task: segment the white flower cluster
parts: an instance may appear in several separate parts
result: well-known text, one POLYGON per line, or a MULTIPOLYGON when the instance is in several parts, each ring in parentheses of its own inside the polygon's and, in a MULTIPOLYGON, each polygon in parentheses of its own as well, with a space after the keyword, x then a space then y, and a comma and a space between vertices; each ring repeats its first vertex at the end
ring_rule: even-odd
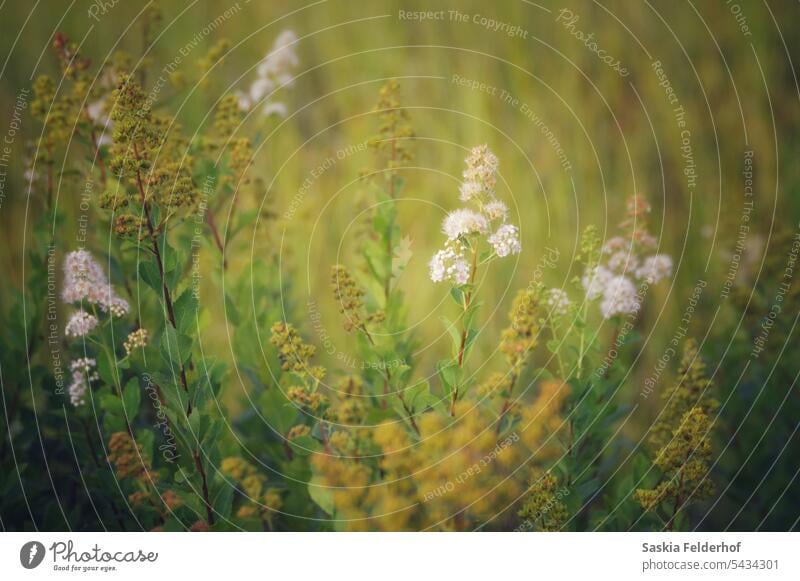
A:
POLYGON ((498 257, 505 257, 511 254, 518 254, 521 250, 521 244, 519 240, 519 232, 517 227, 511 224, 502 224, 495 233, 490 236, 488 240, 498 257))
POLYGON ((548 309, 551 317, 558 317, 566 315, 571 304, 568 294, 563 289, 555 288, 551 288, 545 293, 544 304, 548 309))
MULTIPOLYGON (((99 306, 101 310, 115 317, 122 317, 130 311, 127 301, 116 295, 102 267, 87 250, 79 250, 66 254, 64 265, 64 285, 62 291, 62 299, 67 303, 86 302, 99 306)), ((73 406, 83 405, 92 382, 99 378, 95 370, 96 360, 84 357, 71 361, 72 381, 68 389, 70 400, 73 406)), ((84 337, 90 333, 98 326, 99 322, 96 316, 80 309, 71 315, 65 327, 65 336, 70 337, 84 337)))
POLYGON ((96 360, 91 358, 80 358, 73 361, 70 367, 72 374, 72 382, 68 389, 72 405, 76 407, 86 404, 86 395, 92 382, 98 379, 99 376, 95 370, 96 360))
POLYGON ((636 281, 650 285, 672 276, 673 263, 671 257, 665 254, 652 254, 643 258, 641 257, 656 248, 656 240, 646 232, 642 231, 629 240, 618 235, 610 239, 602 247, 602 262, 587 270, 584 274, 581 281, 586 293, 586 299, 591 300, 602 298, 600 309, 604 318, 608 319, 618 315, 633 314, 639 310, 641 299, 637 290, 636 281))
POLYGON ((108 312, 117 317, 123 316, 129 312, 129 305, 125 300, 116 295, 101 266, 87 250, 78 250, 67 254, 64 265, 64 286, 62 292, 62 297, 65 303, 72 303, 85 300, 92 304, 98 305, 104 312, 108 312))
POLYGON ((463 245, 456 241, 449 241, 444 248, 436 253, 432 258, 429 265, 430 269, 430 275, 433 282, 451 281, 458 285, 468 284, 471 272, 469 264, 465 258, 463 245))
POLYGON ((292 70, 299 65, 299 59, 295 51, 294 46, 299 38, 292 30, 285 30, 278 35, 271 50, 257 66, 257 78, 252 83, 247 92, 237 92, 240 107, 245 110, 249 110, 260 104, 262 105, 261 111, 264 116, 275 114, 281 116, 286 116, 286 106, 282 103, 272 101, 268 99, 271 93, 284 86, 290 86, 293 80, 292 70))
POLYGON ((88 334, 97 326, 98 322, 97 317, 82 310, 78 310, 72 315, 66 325, 65 330, 66 337, 82 337, 88 334))
POLYGON ((460 191, 461 201, 472 203, 476 209, 462 208, 450 212, 443 221, 442 229, 447 238, 445 248, 437 252, 432 258, 429 264, 431 279, 435 282, 448 281, 461 286, 469 282, 472 272, 465 254, 470 247, 470 238, 477 236, 485 236, 495 255, 501 257, 520 253, 519 228, 506 222, 508 211, 506 205, 495 197, 499 162, 497 158, 485 145, 474 147, 467 158, 460 191))

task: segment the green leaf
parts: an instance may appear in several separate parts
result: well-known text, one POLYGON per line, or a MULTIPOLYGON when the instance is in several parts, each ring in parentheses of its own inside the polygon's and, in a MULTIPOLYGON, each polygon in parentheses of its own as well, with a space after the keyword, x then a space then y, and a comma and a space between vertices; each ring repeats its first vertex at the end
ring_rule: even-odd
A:
POLYGON ((240 324, 241 318, 235 304, 230 296, 226 294, 225 297, 225 312, 228 319, 232 325, 237 326, 240 324))
POLYGON ((192 341, 190 337, 180 334, 170 325, 166 325, 162 338, 160 347, 162 356, 166 362, 177 367, 181 365, 185 365, 191 355, 192 341))
POLYGON ((125 412, 128 418, 133 418, 138 414, 141 398, 141 390, 137 378, 131 378, 125 386, 123 393, 123 400, 125 412))
POLYGON ((448 360, 444 360, 437 363, 437 371, 445 389, 445 393, 449 396, 456 387, 460 384, 463 373, 463 371, 455 362, 448 360))
POLYGON ((162 284, 157 266, 152 262, 148 260, 141 260, 138 265, 138 273, 140 278, 160 296, 162 292, 162 284))
POLYGON ((438 403, 439 399, 431 393, 429 383, 425 381, 410 387, 405 391, 404 396, 407 405, 413 412, 417 413, 423 411, 428 407, 433 407, 438 403))
POLYGON ((451 287, 450 295, 458 306, 463 306, 464 302, 465 295, 463 291, 460 287, 451 287))
POLYGON ((451 338, 452 342, 452 353, 453 359, 457 357, 461 347, 461 332, 457 325, 444 316, 441 316, 440 319, 445 327, 451 338))
POLYGON ((310 480, 308 487, 308 492, 313 501, 329 515, 334 515, 334 505, 333 492, 330 488, 322 486, 322 478, 315 477, 310 480))
POLYGON ((221 481, 220 487, 216 494, 211 500, 211 504, 215 511, 217 513, 223 518, 227 518, 230 516, 232 509, 235 487, 230 483, 223 481, 221 481))
POLYGON ((110 393, 104 393, 99 396, 100 405, 101 409, 107 413, 114 414, 119 416, 123 416, 123 407, 122 400, 116 396, 110 393))
POLYGON ((187 288, 181 295, 174 304, 174 310, 178 332, 182 334, 188 334, 196 327, 197 321, 198 301, 191 290, 187 288))
POLYGON ((296 410, 284 395, 279 388, 275 387, 265 390, 259 397, 260 410, 266 420, 271 428, 281 435, 285 435, 288 431, 296 422, 296 410))

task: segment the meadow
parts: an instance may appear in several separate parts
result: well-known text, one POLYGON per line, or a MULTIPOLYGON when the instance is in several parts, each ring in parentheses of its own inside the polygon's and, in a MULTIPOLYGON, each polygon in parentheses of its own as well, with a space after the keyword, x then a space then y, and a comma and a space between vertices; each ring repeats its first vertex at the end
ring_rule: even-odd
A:
POLYGON ((797 530, 800 492, 797 331, 800 239, 797 49, 794 3, 542 2, 304 1, 48 2, 4 6, 0 172, 0 265, 8 280, 0 294, 0 465, 0 524, 3 530, 434 530, 457 531, 797 530))

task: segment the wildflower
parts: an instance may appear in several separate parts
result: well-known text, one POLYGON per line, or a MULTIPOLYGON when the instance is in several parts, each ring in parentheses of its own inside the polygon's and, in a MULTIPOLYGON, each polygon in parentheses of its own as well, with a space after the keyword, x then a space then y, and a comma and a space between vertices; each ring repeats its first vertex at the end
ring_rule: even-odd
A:
POLYGON ((67 253, 64 263, 64 286, 62 290, 62 298, 66 304, 85 300, 92 304, 97 304, 105 312, 109 312, 112 316, 121 317, 128 313, 129 307, 128 302, 116 295, 101 266, 87 250, 79 250, 67 253))
POLYGON ((113 433, 109 441, 108 448, 109 453, 108 458, 109 462, 114 463, 117 478, 121 479, 130 478, 141 480, 147 478, 150 472, 150 463, 143 454, 141 446, 135 442, 127 431, 113 433))
POLYGON ((224 474, 237 481, 241 481, 247 476, 254 473, 255 469, 245 460, 239 457, 232 456, 223 459, 220 465, 221 470, 224 474))
POLYGON ((100 303, 101 308, 109 312, 114 317, 120 317, 124 316, 128 313, 130 308, 128 303, 126 300, 116 296, 111 296, 107 301, 105 300, 100 303))
POLYGON ((605 266, 597 265, 587 270, 581 280, 582 285, 586 292, 586 296, 588 300, 595 300, 603 295, 613 276, 613 275, 605 266))
POLYGON ((477 394, 482 397, 493 398, 496 396, 509 397, 512 386, 512 379, 516 379, 511 373, 493 372, 478 388, 477 394))
POLYGON ((97 326, 98 322, 96 317, 82 310, 79 310, 72 315, 65 328, 65 335, 72 337, 82 337, 88 334, 97 326))
POLYGON ((306 436, 310 434, 311 430, 309 426, 305 424, 298 424, 290 428, 286 436, 286 439, 291 441, 300 437, 306 436))
POLYGON ((504 257, 513 254, 517 254, 521 252, 521 244, 519 240, 519 232, 516 226, 509 224, 503 224, 488 240, 498 257, 504 257))
POLYGON ((662 399, 665 403, 664 407, 651 430, 650 442, 653 447, 658 448, 663 447, 672 438, 672 434, 686 412, 693 407, 699 406, 706 415, 712 416, 716 411, 719 405, 716 399, 710 396, 712 389, 711 381, 707 378, 706 364, 700 356, 696 339, 687 339, 683 347, 683 351, 676 378, 671 387, 663 392, 662 399))
POLYGON ((551 316, 556 317, 566 315, 571 304, 568 294, 563 289, 555 288, 551 288, 547 293, 544 302, 546 307, 548 307, 551 316))
POLYGON ((631 242, 621 236, 614 236, 606 241, 602 248, 602 252, 605 254, 613 254, 619 252, 630 252, 631 248, 631 242))
POLYGON ((410 120, 408 109, 403 107, 400 98, 400 85, 397 80, 391 79, 381 87, 378 100, 375 106, 375 110, 379 117, 379 133, 368 142, 380 159, 381 163, 380 169, 389 169, 385 174, 390 183, 390 197, 394 197, 397 189, 395 182, 396 169, 401 163, 410 161, 412 157, 408 144, 414 133, 410 120))
POLYGON ((563 527, 568 516, 567 507, 560 499, 557 479, 548 472, 534 479, 528 490, 526 499, 518 515, 525 520, 527 528, 542 531, 558 531, 563 527))
POLYGON ((200 86, 205 86, 208 82, 208 77, 215 65, 219 64, 230 48, 230 41, 226 38, 222 38, 209 48, 208 52, 203 56, 197 60, 197 64, 202 74, 202 78, 200 81, 200 86))
POLYGON ((505 221, 508 214, 508 207, 501 201, 494 199, 483 206, 483 212, 490 221, 498 220, 505 221))
POLYGON ((469 201, 483 196, 494 199, 495 194, 499 161, 495 154, 490 151, 487 145, 481 145, 473 148, 466 160, 466 168, 463 173, 463 180, 460 190, 462 201, 469 201))
POLYGON ((673 263, 671 257, 665 254, 658 254, 646 258, 640 267, 636 269, 636 277, 649 284, 654 284, 663 279, 668 278, 672 275, 673 263))
POLYGON ((502 332, 500 350, 505 356, 512 369, 517 372, 519 367, 524 363, 531 350, 535 347, 539 328, 536 315, 539 305, 535 291, 528 289, 522 289, 514 299, 509 315, 511 325, 502 332))
MULTIPOLYGON (((293 78, 292 70, 298 66, 299 60, 294 50, 294 45, 298 39, 294 31, 286 30, 278 35, 272 49, 257 66, 257 77, 250 86, 247 93, 237 92, 238 102, 242 109, 249 110, 259 104, 278 88, 291 85, 293 78)), ((286 110, 281 107, 276 107, 276 103, 267 101, 263 103, 261 113, 266 116, 286 110)))
POLYGON ((659 505, 666 503, 672 511, 672 516, 667 523, 667 529, 671 529, 679 511, 685 508, 690 501, 708 498, 714 493, 715 487, 709 476, 712 453, 711 436, 713 420, 698 405, 685 413, 671 438, 659 452, 654 463, 663 473, 661 482, 654 489, 636 489, 634 496, 646 511, 655 511, 659 505))
POLYGON ((294 51, 293 45, 298 41, 297 35, 292 30, 285 30, 280 33, 276 39, 272 50, 263 60, 259 65, 257 71, 260 76, 273 79, 280 84, 284 85, 292 82, 293 78, 290 70, 299 66, 299 59, 294 51))
POLYGON ((316 350, 313 345, 305 344, 295 329, 290 324, 282 322, 276 322, 271 329, 272 334, 270 341, 278 350, 278 357, 281 362, 284 371, 293 371, 301 374, 306 373, 309 369, 310 360, 314 355, 316 350))
POLYGON ((143 328, 140 328, 130 333, 124 343, 124 347, 126 354, 130 355, 136 348, 143 348, 148 344, 149 334, 147 330, 143 328))
POLYGON ((625 251, 617 251, 609 257, 607 264, 608 269, 617 274, 625 274, 632 271, 635 271, 638 265, 638 260, 637 256, 625 251))
POLYGON ((465 209, 452 210, 444 220, 442 228, 449 240, 455 240, 462 236, 467 236, 474 233, 478 233, 485 234, 488 230, 489 226, 487 218, 481 214, 472 210, 463 208, 465 209))
POLYGON ((629 278, 622 276, 615 276, 608 283, 603 294, 603 299, 600 305, 600 309, 602 314, 605 319, 609 319, 617 315, 631 314, 637 312, 640 307, 640 303, 636 288, 629 278))
POLYGON ((264 494, 263 503, 268 510, 273 511, 277 511, 281 509, 283 505, 283 502, 281 494, 279 490, 275 488, 268 488, 264 494))
POLYGON ((325 396, 318 392, 311 392, 302 387, 296 386, 288 389, 286 394, 289 400, 296 404, 300 408, 309 412, 316 412, 321 409, 327 407, 328 401, 325 396))
POLYGON ((331 271, 331 286, 335 298, 339 305, 340 313, 345 314, 345 331, 359 330, 368 335, 367 324, 381 322, 384 316, 382 312, 365 313, 363 298, 366 293, 358 284, 346 268, 342 265, 334 265, 331 271))
POLYGON ((100 378, 95 370, 96 360, 91 358, 80 358, 73 361, 70 366, 72 374, 72 382, 68 388, 71 404, 76 407, 80 406, 85 404, 85 398, 92 382, 100 378))
POLYGON ((496 156, 484 145, 473 148, 466 161, 467 167, 464 173, 464 181, 461 186, 461 200, 473 202, 476 209, 462 208, 450 212, 444 220, 442 229, 448 239, 446 246, 432 257, 429 266, 431 279, 435 282, 449 281, 459 285, 465 284, 476 275, 464 256, 468 244, 473 254, 473 259, 483 255, 477 247, 481 242, 481 238, 466 239, 476 235, 488 235, 487 242, 495 251, 487 260, 496 257, 503 257, 520 252, 519 230, 516 226, 505 223, 508 212, 506 205, 494 197, 498 161, 496 156), (489 235, 492 222, 498 220, 502 222, 495 232, 489 235))
POLYGON ((458 243, 448 243, 444 249, 437 252, 431 259, 429 266, 431 280, 434 282, 450 281, 460 286, 468 283, 471 275, 471 268, 467 260, 465 259, 463 246, 458 243))
POLYGON ((109 285, 102 268, 87 250, 79 250, 67 253, 64 263, 64 287, 62 291, 62 297, 65 303, 78 302, 89 297, 90 292, 96 292, 97 288, 109 285))

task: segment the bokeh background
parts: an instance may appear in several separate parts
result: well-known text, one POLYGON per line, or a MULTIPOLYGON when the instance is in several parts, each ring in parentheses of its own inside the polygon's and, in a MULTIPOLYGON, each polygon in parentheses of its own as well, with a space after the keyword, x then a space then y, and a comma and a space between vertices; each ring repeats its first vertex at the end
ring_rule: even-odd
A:
MULTIPOLYGON (((709 357, 715 383, 732 388, 745 361, 727 347, 741 330, 742 304, 733 305, 723 289, 733 268, 737 287, 754 296, 770 253, 786 254, 772 244, 776 231, 795 231, 800 217, 798 149, 798 38, 796 2, 549 1, 506 0, 492 3, 474 1, 350 0, 238 2, 212 0, 163 3, 163 29, 146 57, 156 72, 186 51, 180 69, 188 81, 182 89, 167 85, 158 103, 174 111, 189 135, 208 126, 211 109, 222 95, 249 84, 254 68, 282 29, 294 29, 301 63, 294 85, 278 94, 287 116, 251 120, 262 141, 253 168, 265 186, 242 203, 272 208, 279 219, 256 224, 241 236, 229 257, 228 278, 246 277, 265 253, 280 251, 282 275, 293 288, 284 308, 313 341, 321 339, 308 314, 309 301, 318 307, 325 332, 342 352, 352 348, 328 287, 329 267, 357 255, 364 183, 357 178, 375 162, 365 142, 377 131, 373 109, 379 87, 389 78, 399 78, 414 129, 413 161, 401 170, 407 184, 399 203, 401 232, 408 241, 409 262, 399 282, 410 302, 409 319, 420 339, 419 368, 430 366, 449 348, 437 311, 448 290, 429 281, 427 262, 441 243, 440 219, 456 206, 462 162, 470 146, 486 142, 500 157, 502 182, 498 194, 512 209, 512 220, 522 226, 523 254, 495 265, 481 282, 486 337, 497 337, 515 291, 529 284, 537 264, 555 248, 560 258, 544 274, 547 284, 570 288, 580 231, 595 223, 604 237, 613 235, 631 194, 645 195, 653 205, 650 229, 676 264, 674 280, 651 291, 641 326, 647 340, 626 388, 636 394, 675 333, 699 279, 708 282, 689 327, 709 357), (222 36, 231 40, 231 52, 199 85, 197 60, 222 36), (747 209, 744 168, 747 152, 753 152, 752 210, 747 209), (438 19, 414 20, 404 15, 417 11, 443 11, 438 19), (591 42, 619 63, 625 75, 600 60, 591 42), (670 104, 664 78, 678 100, 670 104), (683 107, 681 127, 675 108, 683 107)), ((0 39, 0 99, 5 118, 0 131, 10 124, 16 99, 38 74, 57 71, 49 46, 57 30, 81 44, 83 53, 100 62, 119 47, 136 56, 142 51, 141 31, 135 24, 147 2, 49 2, 0 4, 4 33, 0 39)), ((0 310, 7 311, 17 290, 25 288, 24 268, 37 191, 29 191, 24 175, 28 140, 35 139, 40 128, 24 112, 21 127, 11 143, 0 209, 0 268, 5 275, 0 310)), ((210 290, 206 300, 213 313, 203 338, 205 350, 233 362, 222 300, 210 290)), ((66 175, 57 197, 64 216, 55 241, 67 247, 76 234, 79 197, 66 175)), ((776 360, 786 367, 784 391, 758 404, 777 406, 783 396, 794 393, 793 328, 776 360)), ((796 418, 781 411, 786 430, 770 433, 757 454, 796 436, 796 418)), ((733 424, 745 426, 735 437, 757 439, 764 424, 743 411, 733 424)), ((655 412, 653 399, 638 408, 633 429, 647 425, 655 412)), ((796 457, 787 461, 782 494, 794 491, 796 457)), ((775 477, 767 463, 753 472, 768 480, 775 477)), ((98 248, 109 244, 108 232, 95 232, 98 248)), ((220 266, 210 252, 203 267, 210 271, 220 266)), ((489 358, 495 340, 486 340, 484 358, 489 358)), ((721 397, 749 398, 735 390, 721 397)), ((238 405, 237 389, 231 390, 231 406, 238 405)), ((743 484, 742 503, 753 490, 743 484)))

